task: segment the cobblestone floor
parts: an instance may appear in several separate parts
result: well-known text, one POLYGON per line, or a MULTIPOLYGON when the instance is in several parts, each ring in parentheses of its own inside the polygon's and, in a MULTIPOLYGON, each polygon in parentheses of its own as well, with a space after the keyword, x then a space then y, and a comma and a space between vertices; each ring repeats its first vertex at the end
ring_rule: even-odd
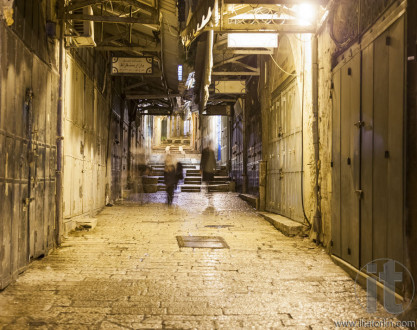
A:
MULTIPOLYGON (((251 209, 234 194, 214 194, 211 206, 203 194, 183 193, 176 199, 172 208, 164 206, 164 194, 153 194, 153 203, 142 205, 130 202, 107 208, 98 216, 98 226, 92 231, 76 232, 66 239, 62 247, 43 259, 33 262, 29 268, 16 282, 0 293, 0 328, 9 329, 37 328, 42 329, 104 329, 175 328, 222 329, 255 328, 334 329, 334 321, 377 320, 391 317, 381 311, 371 317, 359 304, 355 295, 354 282, 338 267, 333 263, 325 252, 306 239, 285 237, 251 209), (222 236, 231 249, 200 249, 178 248, 176 235, 222 236), (227 228, 207 227, 213 225, 231 225, 227 228)), ((360 299, 365 299, 365 291, 359 291, 360 299)))

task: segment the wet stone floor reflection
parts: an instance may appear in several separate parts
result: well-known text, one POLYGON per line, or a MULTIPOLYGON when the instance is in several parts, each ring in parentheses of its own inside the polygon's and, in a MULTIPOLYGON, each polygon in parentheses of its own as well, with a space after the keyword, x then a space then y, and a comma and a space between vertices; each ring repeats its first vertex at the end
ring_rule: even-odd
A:
MULTIPOLYGON (((33 262, 17 281, 0 293, 0 329, 155 329, 159 328, 176 329, 228 329, 253 328, 334 329, 336 321, 375 320, 392 317, 381 311, 370 316, 360 305, 356 297, 354 282, 332 261, 325 251, 306 239, 285 237, 236 196, 230 192, 213 194, 210 204, 203 193, 182 193, 177 196, 172 207, 166 208, 164 192, 146 196, 143 204, 128 202, 105 208, 98 217, 98 225, 94 230, 77 232, 69 235, 62 247, 43 259, 33 262), (223 238, 229 248, 218 249, 200 248, 179 248, 177 236, 215 236, 223 238)), ((367 294, 362 291, 357 294, 363 302, 367 294)))

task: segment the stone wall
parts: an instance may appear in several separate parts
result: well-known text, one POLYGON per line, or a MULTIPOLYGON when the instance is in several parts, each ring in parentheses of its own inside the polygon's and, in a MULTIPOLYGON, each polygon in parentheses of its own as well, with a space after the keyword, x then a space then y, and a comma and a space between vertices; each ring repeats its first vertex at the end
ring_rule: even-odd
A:
POLYGON ((332 74, 332 55, 336 50, 336 46, 330 37, 329 30, 329 24, 326 24, 318 36, 318 51, 319 67, 318 78, 319 94, 318 98, 319 114, 319 128, 320 150, 320 175, 319 180, 321 203, 322 227, 322 234, 319 240, 328 248, 330 247, 331 235, 331 208, 332 186, 332 170, 331 166, 332 158, 332 108, 333 106, 331 96, 332 74))

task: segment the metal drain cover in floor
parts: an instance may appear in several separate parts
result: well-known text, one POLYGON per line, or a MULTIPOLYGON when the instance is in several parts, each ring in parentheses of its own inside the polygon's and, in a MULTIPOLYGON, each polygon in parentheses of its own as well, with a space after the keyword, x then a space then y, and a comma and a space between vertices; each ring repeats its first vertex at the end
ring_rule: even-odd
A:
POLYGON ((198 248, 204 248, 221 249, 230 248, 222 237, 214 236, 176 236, 177 239, 179 247, 198 248))
POLYGON ((226 228, 230 228, 235 226, 233 225, 207 225, 204 227, 209 228, 219 228, 217 229, 226 228))

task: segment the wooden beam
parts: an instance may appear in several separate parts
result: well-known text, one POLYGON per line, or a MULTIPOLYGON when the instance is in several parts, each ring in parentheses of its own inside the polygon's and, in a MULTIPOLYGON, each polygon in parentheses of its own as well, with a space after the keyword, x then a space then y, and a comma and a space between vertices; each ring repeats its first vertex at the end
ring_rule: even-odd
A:
POLYGON ((258 76, 260 75, 259 71, 255 72, 212 72, 212 75, 215 76, 251 76, 258 76))
POLYGON ((114 16, 107 16, 87 15, 68 14, 64 17, 69 20, 84 21, 89 21, 109 23, 113 23, 136 24, 159 25, 158 21, 152 18, 151 19, 147 18, 120 17, 114 16))
POLYGON ((157 95, 153 94, 146 95, 136 94, 129 94, 131 95, 126 95, 126 99, 130 99, 141 100, 145 99, 148 100, 155 100, 159 99, 172 98, 180 97, 183 95, 181 94, 161 94, 157 95))

